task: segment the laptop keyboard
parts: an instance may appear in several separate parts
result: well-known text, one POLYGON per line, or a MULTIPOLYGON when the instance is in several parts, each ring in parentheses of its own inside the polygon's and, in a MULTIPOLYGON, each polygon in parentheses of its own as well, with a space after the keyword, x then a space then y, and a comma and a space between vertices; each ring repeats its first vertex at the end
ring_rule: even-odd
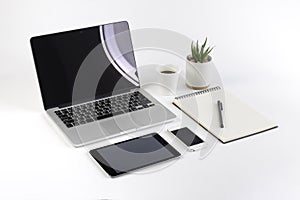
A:
POLYGON ((87 103, 55 111, 55 113, 63 122, 68 128, 84 124, 118 115, 143 109, 144 109, 155 105, 142 94, 137 91, 120 95, 87 103))

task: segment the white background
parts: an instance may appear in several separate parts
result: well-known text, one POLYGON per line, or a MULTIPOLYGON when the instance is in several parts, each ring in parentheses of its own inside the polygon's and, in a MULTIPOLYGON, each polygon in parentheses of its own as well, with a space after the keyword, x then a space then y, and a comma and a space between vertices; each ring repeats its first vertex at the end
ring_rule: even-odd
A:
POLYGON ((120 200, 153 199, 300 199, 300 142, 299 120, 300 56, 299 50, 300 40, 300 4, 298 0, 256 0, 246 1, 230 0, 164 1, 160 0, 144 1, 57 0, 39 1, 30 0, 24 1, 0 0, 0 126, 1 141, 0 150, 0 199, 103 199, 107 198, 120 200), (200 40, 208 35, 210 44, 217 45, 212 55, 226 87, 262 113, 277 121, 280 129, 226 145, 218 144, 211 154, 204 160, 199 160, 196 154, 187 155, 167 169, 144 175, 130 175, 115 179, 110 179, 90 161, 85 148, 77 149, 69 146, 43 113, 42 104, 29 43, 30 37, 37 35, 102 24, 121 20, 128 20, 132 29, 145 28, 160 28, 169 29, 200 40))

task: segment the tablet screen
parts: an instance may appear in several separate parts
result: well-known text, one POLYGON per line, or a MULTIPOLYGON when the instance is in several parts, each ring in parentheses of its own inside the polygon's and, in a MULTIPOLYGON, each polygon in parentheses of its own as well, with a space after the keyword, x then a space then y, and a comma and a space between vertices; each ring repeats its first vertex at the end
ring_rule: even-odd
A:
POLYGON ((160 136, 156 132, 145 136, 132 139, 111 145, 89 151, 93 157, 98 163, 109 175, 113 177, 144 167, 174 158, 180 156, 180 153, 176 150, 167 142, 160 136))

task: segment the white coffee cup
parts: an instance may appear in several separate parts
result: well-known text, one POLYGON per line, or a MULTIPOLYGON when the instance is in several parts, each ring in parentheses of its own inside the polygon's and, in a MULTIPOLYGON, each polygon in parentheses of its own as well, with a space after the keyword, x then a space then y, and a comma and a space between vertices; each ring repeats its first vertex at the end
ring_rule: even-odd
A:
POLYGON ((170 64, 165 64, 167 65, 159 65, 156 67, 157 77, 157 83, 160 84, 160 85, 165 92, 163 93, 166 95, 176 95, 177 85, 178 85, 179 77, 181 70, 178 66, 170 64))

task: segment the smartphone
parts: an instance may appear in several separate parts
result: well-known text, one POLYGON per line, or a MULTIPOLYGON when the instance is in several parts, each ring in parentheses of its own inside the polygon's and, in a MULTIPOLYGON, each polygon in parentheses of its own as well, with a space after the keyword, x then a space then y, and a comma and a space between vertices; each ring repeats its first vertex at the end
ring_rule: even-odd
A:
POLYGON ((176 137, 187 147, 188 151, 195 151, 200 149, 203 147, 204 141, 199 137, 195 134, 189 129, 186 127, 181 128, 172 130, 167 130, 176 137))

